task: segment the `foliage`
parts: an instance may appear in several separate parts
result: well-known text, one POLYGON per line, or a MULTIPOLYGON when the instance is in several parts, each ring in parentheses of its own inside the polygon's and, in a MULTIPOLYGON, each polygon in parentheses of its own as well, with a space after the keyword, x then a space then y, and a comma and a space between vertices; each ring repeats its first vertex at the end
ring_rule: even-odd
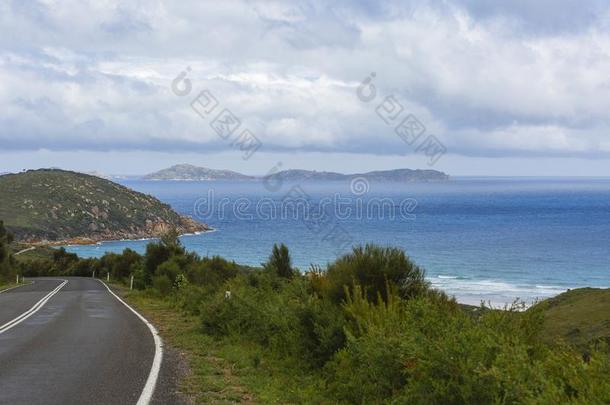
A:
POLYGON ((385 248, 373 245, 367 245, 363 247, 355 247, 351 253, 340 258, 329 266, 324 276, 325 282, 317 281, 320 288, 320 294, 326 296, 334 302, 339 303, 346 299, 346 295, 357 285, 362 287, 368 299, 372 301, 376 300, 379 295, 386 301, 388 296, 388 287, 396 288, 399 292, 400 296, 404 298, 409 298, 425 293, 428 289, 428 284, 425 280, 425 272, 412 262, 403 251, 397 248, 385 248))
POLYGON ((592 342, 603 340, 610 344, 610 289, 581 288, 583 289, 571 290, 558 296, 542 302, 537 305, 545 314, 542 339, 552 344, 558 338, 568 343, 575 345, 584 352, 592 342))
POLYGON ((5 281, 13 276, 15 265, 14 260, 11 254, 9 245, 13 242, 13 235, 5 229, 3 221, 0 220, 0 281, 5 281))
MULTIPOLYGON (((284 245, 275 246, 265 269, 252 270, 218 257, 205 258, 186 252, 173 235, 169 236, 149 245, 143 257, 128 249, 119 255, 108 254, 100 259, 81 260, 59 248, 46 263, 33 263, 30 267, 41 274, 89 275, 93 268, 118 280, 134 273, 137 288, 153 292, 148 295, 168 302, 188 316, 200 319, 198 331, 220 345, 237 344, 255 354, 249 361, 254 369, 270 363, 277 364, 281 374, 306 376, 307 385, 300 392, 316 392, 332 403, 408 403, 455 404, 478 403, 608 403, 610 399, 610 356, 603 342, 587 348, 586 355, 563 342, 548 342, 545 315, 559 304, 538 305, 526 311, 518 303, 501 311, 482 307, 475 313, 465 310, 444 294, 429 287, 423 273, 401 250, 368 245, 338 259, 326 269, 313 268, 305 275, 291 269, 289 251, 284 245)), ((286 394, 279 402, 302 402, 307 399, 286 394)))
POLYGON ((387 302, 380 299, 375 305, 367 300, 361 289, 357 287, 344 307, 351 321, 346 345, 327 366, 329 389, 335 399, 352 403, 377 402, 379 398, 391 399, 397 403, 437 403, 450 404, 483 403, 601 403, 609 397, 610 381, 602 374, 610 365, 607 352, 595 351, 595 366, 586 365, 576 351, 564 346, 550 347, 539 339, 543 319, 537 311, 520 312, 513 308, 502 311, 485 311, 479 318, 475 318, 454 307, 446 307, 425 296, 406 301, 391 293, 387 302))
POLYGON ((274 244, 271 256, 270 255, 268 262, 263 266, 267 269, 276 273, 280 277, 288 279, 293 278, 295 271, 292 267, 292 263, 290 255, 287 246, 282 243, 281 245, 274 244))
POLYGON ((204 226, 179 215, 168 205, 151 196, 139 193, 123 186, 101 178, 80 173, 54 169, 42 169, 0 176, 0 218, 5 219, 5 225, 20 240, 64 240, 73 238, 116 239, 140 237, 147 237, 159 234, 161 229, 171 226, 178 227, 182 233, 205 230, 204 226))

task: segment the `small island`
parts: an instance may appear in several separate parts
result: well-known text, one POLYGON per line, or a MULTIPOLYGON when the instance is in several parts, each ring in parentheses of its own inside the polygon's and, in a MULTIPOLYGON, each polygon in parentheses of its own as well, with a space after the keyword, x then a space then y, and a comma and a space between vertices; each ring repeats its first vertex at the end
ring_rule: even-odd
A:
POLYGON ((8 174, 0 177, 0 218, 4 219, 6 228, 20 241, 26 243, 75 244, 85 244, 108 240, 136 239, 159 237, 171 229, 181 234, 204 232, 211 229, 205 224, 200 223, 189 217, 179 215, 168 205, 149 195, 140 193, 100 177, 74 172, 55 169, 39 169, 16 174, 8 174))
POLYGON ((399 169, 350 174, 346 174, 335 172, 296 169, 284 170, 265 176, 249 176, 234 171, 213 169, 185 164, 179 164, 142 177, 143 180, 170 181, 241 181, 271 179, 293 182, 314 181, 349 181, 355 178, 364 178, 369 181, 382 182, 398 182, 402 183, 421 182, 441 182, 449 180, 449 175, 440 171, 434 170, 408 169, 399 169))
POLYGON ((181 164, 179 165, 175 165, 169 168, 147 175, 142 178, 144 180, 158 180, 181 181, 194 181, 227 180, 254 180, 254 177, 245 175, 229 170, 219 170, 195 166, 187 164, 181 164))

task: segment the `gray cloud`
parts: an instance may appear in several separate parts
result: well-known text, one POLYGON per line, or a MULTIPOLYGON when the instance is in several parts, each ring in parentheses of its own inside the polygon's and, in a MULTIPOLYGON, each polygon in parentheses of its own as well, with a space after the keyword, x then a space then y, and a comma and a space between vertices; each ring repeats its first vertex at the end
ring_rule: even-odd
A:
POLYGON ((605 0, 538 0, 534 1, 526 0, 513 0, 509 2, 493 2, 478 0, 458 0, 475 18, 486 19, 492 19, 497 18, 513 20, 521 30, 525 30, 528 34, 549 35, 572 33, 586 31, 593 25, 603 23, 604 16, 607 12, 609 6, 605 0))
POLYGON ((5 149, 200 151, 217 151, 230 149, 189 106, 190 101, 201 89, 208 89, 262 140, 267 151, 310 151, 403 154, 413 153, 375 113, 375 108, 385 96, 394 95, 409 113, 413 113, 454 152, 467 156, 610 156, 610 117, 607 113, 610 103, 610 32, 607 25, 610 7, 599 1, 557 1, 494 3, 459 0, 443 2, 306 1, 150 2, 75 2, 67 1, 48 6, 46 1, 0 3, 0 139, 5 149), (369 104, 361 103, 355 95, 357 85, 369 72, 376 72, 377 99, 369 104), (189 65, 194 91, 189 97, 179 98, 170 91, 171 80, 189 65))

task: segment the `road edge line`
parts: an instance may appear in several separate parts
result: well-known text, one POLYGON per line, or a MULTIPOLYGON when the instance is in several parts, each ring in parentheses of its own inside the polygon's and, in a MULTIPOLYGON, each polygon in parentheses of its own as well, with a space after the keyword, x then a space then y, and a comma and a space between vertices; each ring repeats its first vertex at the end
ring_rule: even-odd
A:
POLYGON ((34 283, 32 282, 30 283, 25 283, 11 287, 1 290, 0 289, 0 294, 4 293, 4 292, 12 290, 18 288, 23 287, 34 283))
POLYGON ((0 289, 0 294, 4 293, 4 292, 12 290, 18 288, 24 287, 26 286, 35 284, 35 281, 33 280, 31 281, 23 282, 18 285, 1 290, 0 289))
POLYGON ((9 330, 18 325, 33 315, 37 312, 55 295, 68 283, 68 280, 63 280, 63 282, 57 286, 54 290, 51 291, 37 302, 29 309, 15 318, 0 326, 0 334, 2 334, 9 330))
POLYGON ((153 336, 155 347, 155 353, 150 372, 143 390, 138 400, 137 405, 148 405, 151 401, 154 394, 161 367, 163 355, 163 342, 157 330, 145 317, 140 314, 122 299, 112 291, 108 285, 98 278, 97 280, 102 283, 111 294, 131 311, 146 325, 153 336))

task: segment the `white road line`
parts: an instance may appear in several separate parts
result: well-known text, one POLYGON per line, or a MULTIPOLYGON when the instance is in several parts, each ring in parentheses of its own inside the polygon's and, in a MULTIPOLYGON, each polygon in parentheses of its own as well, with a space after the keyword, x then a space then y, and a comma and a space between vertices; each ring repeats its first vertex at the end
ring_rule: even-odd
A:
POLYGON ((0 334, 6 332, 27 319, 40 310, 49 300, 52 297, 68 283, 68 280, 62 280, 63 282, 53 290, 40 300, 31 308, 16 318, 8 322, 0 327, 0 334))
POLYGON ((148 405, 152 399, 154 393, 161 367, 163 354, 163 343, 155 327, 147 320, 111 290, 103 281, 98 279, 107 289, 111 294, 131 311, 147 326, 153 336, 155 345, 155 353, 152 366, 144 388, 136 405, 148 405))

